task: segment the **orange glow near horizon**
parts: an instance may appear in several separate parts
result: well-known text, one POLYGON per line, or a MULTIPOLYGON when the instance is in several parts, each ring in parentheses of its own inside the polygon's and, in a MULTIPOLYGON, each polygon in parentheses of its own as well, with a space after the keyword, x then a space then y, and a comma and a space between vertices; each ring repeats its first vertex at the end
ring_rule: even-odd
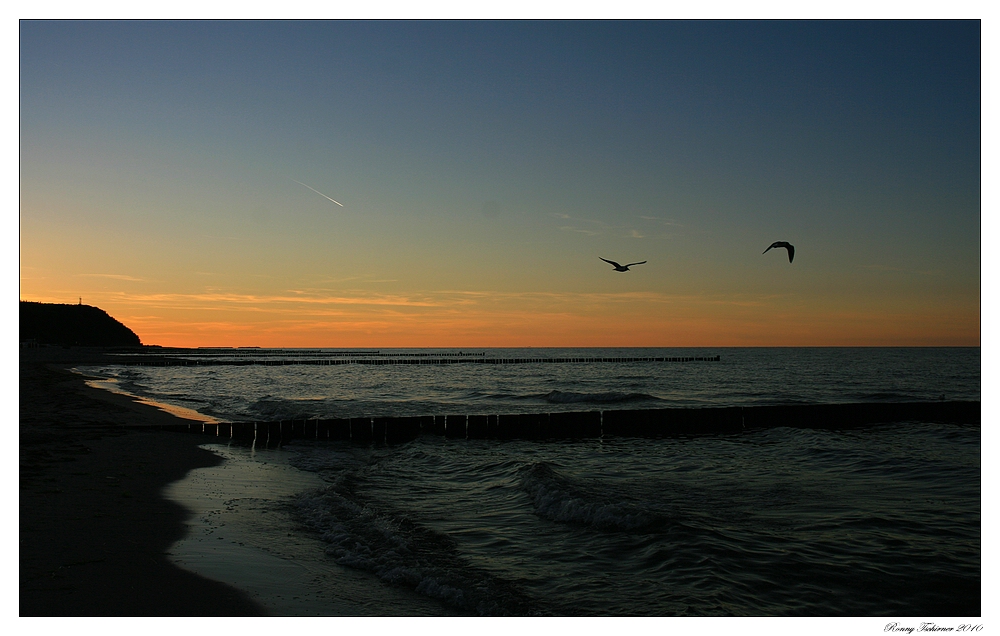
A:
POLYGON ((293 251, 255 263, 239 252, 192 253, 181 243, 165 246, 139 234, 118 250, 110 238, 95 232, 52 234, 44 238, 22 226, 20 299, 44 302, 82 302, 101 308, 134 331, 144 344, 177 347, 297 347, 314 348, 458 347, 940 346, 978 346, 980 342, 979 288, 940 274, 849 266, 836 269, 803 253, 794 264, 753 254, 708 269, 656 259, 634 272, 618 274, 595 258, 578 258, 571 252, 553 267, 542 260, 528 267, 495 259, 462 258, 462 268, 435 272, 435 259, 409 260, 388 248, 375 266, 384 268, 364 279, 366 263, 304 261, 293 251), (346 271, 342 280, 316 278, 315 271, 346 271), (205 257, 205 271, 223 272, 204 276, 189 263, 205 257), (486 290, 484 281, 493 281, 500 289, 486 290))
MULTIPOLYGON (((407 295, 354 294, 331 297, 306 297, 294 294, 264 296, 229 294, 90 294, 84 301, 103 309, 137 333, 144 344, 177 347, 254 347, 348 348, 395 347, 650 347, 808 346, 980 346, 979 306, 942 305, 931 311, 906 311, 906 306, 890 310, 876 306, 839 310, 835 307, 808 306, 791 299, 709 296, 675 296, 653 293, 499 293, 450 291, 407 295)), ((21 299, 55 303, 62 299, 34 297, 21 299)))

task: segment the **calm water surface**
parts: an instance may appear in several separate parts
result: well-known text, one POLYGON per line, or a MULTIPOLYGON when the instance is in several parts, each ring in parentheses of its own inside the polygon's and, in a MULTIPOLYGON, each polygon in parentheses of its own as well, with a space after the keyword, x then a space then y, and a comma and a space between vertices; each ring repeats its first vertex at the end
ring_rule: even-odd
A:
MULTIPOLYGON (((482 349, 485 358, 662 357, 720 357, 718 362, 655 362, 621 363, 396 365, 139 367, 106 366, 86 368, 87 372, 115 379, 123 390, 234 421, 464 413, 520 413, 689 406, 746 406, 760 404, 940 400, 980 400, 980 351, 976 348, 725 348, 719 349, 482 349)), ((194 350, 196 355, 176 355, 198 360, 255 359, 343 360, 342 351, 319 350, 218 350, 214 353, 194 350)), ((390 361, 405 353, 434 357, 454 350, 381 350, 382 359, 390 361)), ((357 359, 376 359, 359 353, 357 359)))

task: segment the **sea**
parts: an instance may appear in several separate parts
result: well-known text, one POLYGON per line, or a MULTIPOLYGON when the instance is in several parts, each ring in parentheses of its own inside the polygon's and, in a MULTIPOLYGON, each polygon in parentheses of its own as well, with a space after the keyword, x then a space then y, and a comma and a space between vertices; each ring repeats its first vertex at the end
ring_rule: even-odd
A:
MULTIPOLYGON (((192 511, 187 536, 171 548, 171 558, 181 566, 244 589, 275 614, 385 616, 906 616, 973 617, 981 616, 981 425, 916 420, 855 427, 812 428, 793 425, 722 434, 535 440, 460 439, 428 434, 398 445, 298 438, 270 448, 206 436, 205 446, 225 460, 217 467, 195 470, 166 493, 192 511)), ((97 386, 133 395, 209 421, 230 422, 457 414, 499 414, 875 402, 980 401, 980 348, 943 348, 442 349, 163 349, 141 364, 133 357, 111 364, 77 367, 97 386)))

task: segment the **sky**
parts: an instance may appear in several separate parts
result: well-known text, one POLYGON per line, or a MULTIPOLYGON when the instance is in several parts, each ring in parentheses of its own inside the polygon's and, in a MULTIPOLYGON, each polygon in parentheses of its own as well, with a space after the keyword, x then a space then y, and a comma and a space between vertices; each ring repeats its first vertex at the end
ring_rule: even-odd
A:
POLYGON ((399 347, 980 345, 981 329, 981 38, 979 21, 355 21, 21 21, 19 27, 19 295, 21 300, 97 305, 134 330, 145 344, 169 346, 399 347), (794 263, 780 250, 762 251, 779 239, 796 245, 794 263), (643 263, 622 274, 598 258, 643 263))

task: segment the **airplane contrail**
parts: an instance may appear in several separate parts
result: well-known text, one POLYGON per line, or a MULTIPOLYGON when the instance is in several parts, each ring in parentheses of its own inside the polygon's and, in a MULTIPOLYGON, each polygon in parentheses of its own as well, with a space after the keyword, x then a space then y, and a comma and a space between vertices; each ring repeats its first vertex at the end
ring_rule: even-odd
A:
POLYGON ((344 205, 319 191, 303 183, 293 179, 290 180, 309 189, 316 193, 341 207, 344 207, 344 205))

